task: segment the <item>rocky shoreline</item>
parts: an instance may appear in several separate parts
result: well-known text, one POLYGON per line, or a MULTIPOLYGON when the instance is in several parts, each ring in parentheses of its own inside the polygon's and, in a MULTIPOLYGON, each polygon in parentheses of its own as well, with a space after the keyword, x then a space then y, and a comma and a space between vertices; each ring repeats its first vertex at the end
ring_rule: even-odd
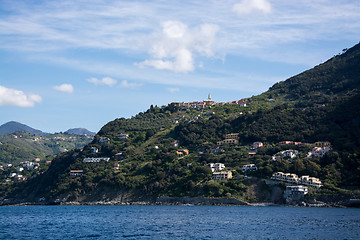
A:
POLYGON ((299 204, 294 205, 288 204, 277 204, 269 202, 262 202, 250 203, 246 202, 233 198, 216 198, 194 197, 173 197, 163 196, 158 198, 154 201, 130 201, 126 202, 114 200, 105 201, 107 200, 86 202, 76 201, 54 202, 4 202, 0 202, 0 206, 38 206, 45 205, 43 206, 56 205, 66 206, 73 205, 162 205, 166 206, 175 205, 213 206, 264 206, 262 207, 271 206, 304 207, 333 207, 342 208, 353 207, 357 208, 360 207, 360 199, 351 199, 347 201, 334 203, 329 203, 319 202, 309 203, 303 202, 299 204))

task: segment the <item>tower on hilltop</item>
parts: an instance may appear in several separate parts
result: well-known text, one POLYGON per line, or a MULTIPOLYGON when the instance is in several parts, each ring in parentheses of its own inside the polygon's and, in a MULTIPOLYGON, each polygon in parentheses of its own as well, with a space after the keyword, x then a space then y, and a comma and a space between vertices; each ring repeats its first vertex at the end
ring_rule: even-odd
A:
POLYGON ((213 105, 214 103, 214 102, 211 97, 211 95, 209 92, 208 99, 207 100, 203 100, 203 103, 206 107, 206 105, 209 106, 213 105))

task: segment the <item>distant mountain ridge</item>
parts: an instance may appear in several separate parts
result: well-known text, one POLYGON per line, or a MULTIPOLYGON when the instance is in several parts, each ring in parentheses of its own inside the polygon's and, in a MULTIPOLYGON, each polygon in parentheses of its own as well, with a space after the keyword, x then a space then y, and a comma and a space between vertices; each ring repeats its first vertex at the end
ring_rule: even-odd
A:
POLYGON ((0 126, 0 136, 10 134, 19 131, 27 132, 28 133, 35 134, 41 136, 45 136, 50 134, 51 133, 46 133, 36 129, 30 127, 24 124, 14 121, 10 121, 0 126))
MULTIPOLYGON (((35 129, 24 124, 14 121, 10 121, 0 126, 0 136, 4 136, 5 135, 14 133, 18 131, 37 135, 42 136, 46 136, 51 134, 52 133, 47 133, 37 129, 35 129)), ((73 128, 68 130, 64 132, 68 134, 80 135, 84 135, 95 136, 96 133, 88 130, 84 128, 73 128)))
POLYGON ((84 128, 73 128, 68 130, 64 133, 70 134, 81 135, 85 135, 94 136, 97 134, 94 132, 92 132, 84 128))

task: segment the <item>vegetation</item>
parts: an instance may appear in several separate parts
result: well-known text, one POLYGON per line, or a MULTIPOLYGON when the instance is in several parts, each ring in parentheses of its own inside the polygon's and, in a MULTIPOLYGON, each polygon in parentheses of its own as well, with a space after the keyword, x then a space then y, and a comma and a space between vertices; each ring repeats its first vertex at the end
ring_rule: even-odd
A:
POLYGON ((61 133, 53 134, 45 136, 41 136, 24 132, 14 132, 16 133, 0 136, 0 165, 9 163, 14 164, 25 161, 30 161, 37 158, 45 159, 46 156, 50 156, 64 152, 70 150, 83 147, 92 141, 92 137, 81 135, 63 134, 61 133))
POLYGON ((244 100, 246 107, 235 104, 218 105, 203 109, 197 109, 182 107, 174 103, 167 106, 151 106, 148 110, 129 119, 120 118, 110 122, 102 128, 91 143, 84 147, 83 151, 77 150, 70 151, 56 157, 52 162, 48 170, 19 184, 3 184, 0 190, 2 194, 9 198, 32 200, 43 197, 52 201, 85 201, 114 198, 124 193, 131 195, 136 199, 153 199, 162 195, 178 196, 233 197, 240 199, 253 201, 270 199, 271 190, 258 179, 270 178, 273 173, 278 171, 295 173, 300 176, 307 175, 320 178, 324 185, 321 191, 311 190, 311 197, 320 194, 334 194, 359 197, 360 169, 360 90, 360 44, 312 69, 273 86, 265 93, 244 100), (219 181, 212 180, 212 172, 207 164, 216 162, 225 164, 227 170, 232 170, 233 179, 219 181), (313 142, 326 141, 331 143, 331 150, 322 157, 306 158, 307 153, 314 147, 313 142), (285 157, 280 160, 273 161, 271 157, 282 150, 295 149, 300 152, 295 158, 285 157), (218 146, 218 142, 224 140, 229 133, 239 133, 239 144, 218 146), (82 160, 89 157, 110 157, 110 161, 102 161, 98 163, 86 163, 82 160), (253 162, 257 167, 257 171, 242 172, 242 166, 253 162), (287 140, 308 143, 303 145, 283 145, 278 142, 287 140), (252 143, 256 141, 261 141, 266 146, 253 150, 252 143), (82 175, 70 177, 70 170, 83 170, 82 175), (188 149, 191 154, 181 153, 181 149, 188 149))

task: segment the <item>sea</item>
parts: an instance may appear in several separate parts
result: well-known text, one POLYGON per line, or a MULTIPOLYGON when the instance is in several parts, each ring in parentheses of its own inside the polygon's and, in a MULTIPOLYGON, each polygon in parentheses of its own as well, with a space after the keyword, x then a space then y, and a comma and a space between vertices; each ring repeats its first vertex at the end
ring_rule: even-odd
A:
POLYGON ((360 209, 340 208, 325 208, 262 206, 199 206, 185 205, 179 206, 121 205, 85 206, 12 206, 0 207, 0 239, 127 239, 254 239, 360 239, 360 209))

